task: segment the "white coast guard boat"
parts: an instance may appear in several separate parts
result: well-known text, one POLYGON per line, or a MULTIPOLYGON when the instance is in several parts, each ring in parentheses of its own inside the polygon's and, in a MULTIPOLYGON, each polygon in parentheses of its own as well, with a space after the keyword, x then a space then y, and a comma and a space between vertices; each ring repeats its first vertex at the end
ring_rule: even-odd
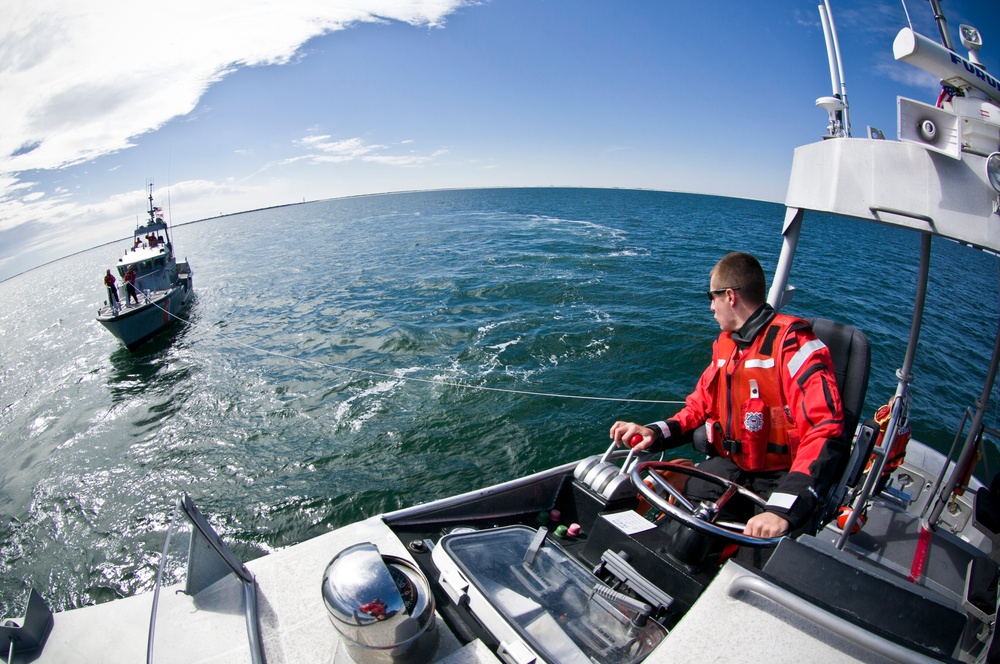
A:
MULTIPOLYGON (((815 534, 761 540, 741 535, 742 526, 718 522, 719 503, 691 505, 653 470, 699 472, 613 450, 524 478, 358 522, 243 565, 221 542, 187 496, 180 501, 153 593, 49 616, 40 597, 34 595, 22 624, 8 628, 19 661, 188 662, 601 662, 987 662, 996 657, 997 561, 1000 557, 997 493, 967 474, 980 444, 999 435, 982 424, 1000 360, 1000 334, 980 394, 968 395, 972 406, 947 457, 912 439, 901 459, 897 441, 906 441, 912 368, 921 326, 932 236, 952 239, 975 251, 1000 252, 1000 85, 967 57, 903 28, 893 46, 896 57, 940 76, 949 91, 937 106, 899 99, 899 140, 849 137, 848 107, 841 92, 818 101, 831 115, 828 137, 795 151, 783 233, 783 248, 768 299, 777 309, 787 304, 789 274, 806 211, 826 212, 910 230, 922 237, 913 320, 894 399, 878 422, 862 416, 871 353, 862 331, 821 318, 813 326, 831 349, 853 439, 852 455, 815 534), (187 560, 180 564, 171 553, 179 547, 187 560)), ((977 49, 978 33, 963 25, 963 43, 977 49)), ((731 500, 748 499, 743 491, 734 491, 731 500)))
POLYGON ((96 319, 131 350, 135 348, 175 320, 177 315, 187 307, 193 294, 193 273, 188 262, 176 260, 174 246, 160 208, 153 205, 152 184, 149 184, 148 222, 135 228, 132 246, 127 249, 115 268, 117 272, 118 302, 107 300, 98 311, 96 319), (130 268, 135 271, 135 298, 130 297, 125 278, 130 268))

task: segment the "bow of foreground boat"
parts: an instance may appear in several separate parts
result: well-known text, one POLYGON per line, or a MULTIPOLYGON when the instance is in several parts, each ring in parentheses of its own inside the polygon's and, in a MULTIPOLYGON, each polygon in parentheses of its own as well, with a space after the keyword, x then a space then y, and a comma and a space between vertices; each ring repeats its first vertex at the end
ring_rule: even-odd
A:
MULTIPOLYGON (((943 587, 935 589, 912 584, 881 561, 856 553, 878 538, 866 529, 856 545, 841 552, 831 542, 840 532, 833 523, 815 537, 782 538, 770 556, 754 546, 725 561, 726 547, 665 517, 655 522, 638 513, 645 507, 626 472, 615 463, 595 457, 518 480, 358 522, 242 565, 218 539, 188 499, 181 504, 169 548, 188 553, 184 568, 165 555, 157 592, 57 614, 46 644, 31 662, 64 661, 74 653, 101 653, 99 661, 135 661, 147 647, 146 620, 153 610, 152 662, 243 661, 291 662, 368 661, 526 662, 715 661, 721 658, 761 656, 769 661, 941 661, 958 653, 977 620, 958 611, 959 599, 943 587), (388 636, 380 627, 394 617, 366 619, 357 609, 346 624, 330 604, 332 596, 360 607, 377 599, 392 607, 392 590, 366 593, 377 574, 354 574, 347 578, 323 577, 331 561, 357 546, 373 546, 388 569, 412 563, 408 578, 392 585, 412 610, 421 594, 433 602, 435 619, 423 627, 405 626, 413 614, 404 607, 388 636)), ((956 543, 939 533, 934 549, 956 543)), ((974 547, 967 543, 957 549, 972 560, 974 547)), ((916 467, 902 466, 900 473, 917 473, 916 467)))

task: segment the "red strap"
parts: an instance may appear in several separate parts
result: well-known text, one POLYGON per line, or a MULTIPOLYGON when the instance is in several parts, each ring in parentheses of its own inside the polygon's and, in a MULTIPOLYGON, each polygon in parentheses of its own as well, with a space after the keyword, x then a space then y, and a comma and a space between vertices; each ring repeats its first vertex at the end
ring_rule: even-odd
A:
POLYGON ((717 564, 720 566, 734 556, 740 549, 739 545, 732 543, 727 543, 720 554, 717 564))
POLYGON ((920 531, 909 578, 910 582, 918 582, 922 576, 925 565, 931 538, 931 531, 921 523, 920 531))

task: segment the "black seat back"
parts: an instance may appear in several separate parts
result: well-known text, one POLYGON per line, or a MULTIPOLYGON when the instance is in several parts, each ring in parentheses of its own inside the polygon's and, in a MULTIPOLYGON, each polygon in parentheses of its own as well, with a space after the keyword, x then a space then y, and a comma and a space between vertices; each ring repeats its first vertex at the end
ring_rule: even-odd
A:
POLYGON ((861 331, 854 327, 823 318, 807 318, 816 336, 828 347, 833 361, 835 376, 842 400, 844 420, 844 440, 851 442, 863 412, 869 377, 871 354, 867 337, 861 331))
POLYGON ((835 516, 837 510, 846 497, 848 490, 856 485, 861 475, 875 442, 878 426, 873 419, 867 418, 859 432, 858 427, 864 407, 870 368, 870 347, 866 336, 854 327, 823 318, 807 319, 816 335, 829 349, 833 363, 835 376, 841 396, 844 420, 843 440, 851 445, 849 454, 839 480, 832 484, 825 498, 824 508, 817 513, 817 519, 812 528, 817 529, 835 516))

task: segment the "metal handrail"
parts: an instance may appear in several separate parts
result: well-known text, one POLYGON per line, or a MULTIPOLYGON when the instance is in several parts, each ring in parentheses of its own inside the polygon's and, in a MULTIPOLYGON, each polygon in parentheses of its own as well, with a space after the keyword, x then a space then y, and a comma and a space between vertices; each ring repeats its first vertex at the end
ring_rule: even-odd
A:
POLYGON ((731 579, 725 588, 727 594, 734 599, 743 593, 754 593, 771 601, 817 625, 862 647, 899 662, 915 662, 930 664, 939 661, 887 640, 863 628, 824 610, 812 603, 759 577, 747 574, 743 574, 731 579))

